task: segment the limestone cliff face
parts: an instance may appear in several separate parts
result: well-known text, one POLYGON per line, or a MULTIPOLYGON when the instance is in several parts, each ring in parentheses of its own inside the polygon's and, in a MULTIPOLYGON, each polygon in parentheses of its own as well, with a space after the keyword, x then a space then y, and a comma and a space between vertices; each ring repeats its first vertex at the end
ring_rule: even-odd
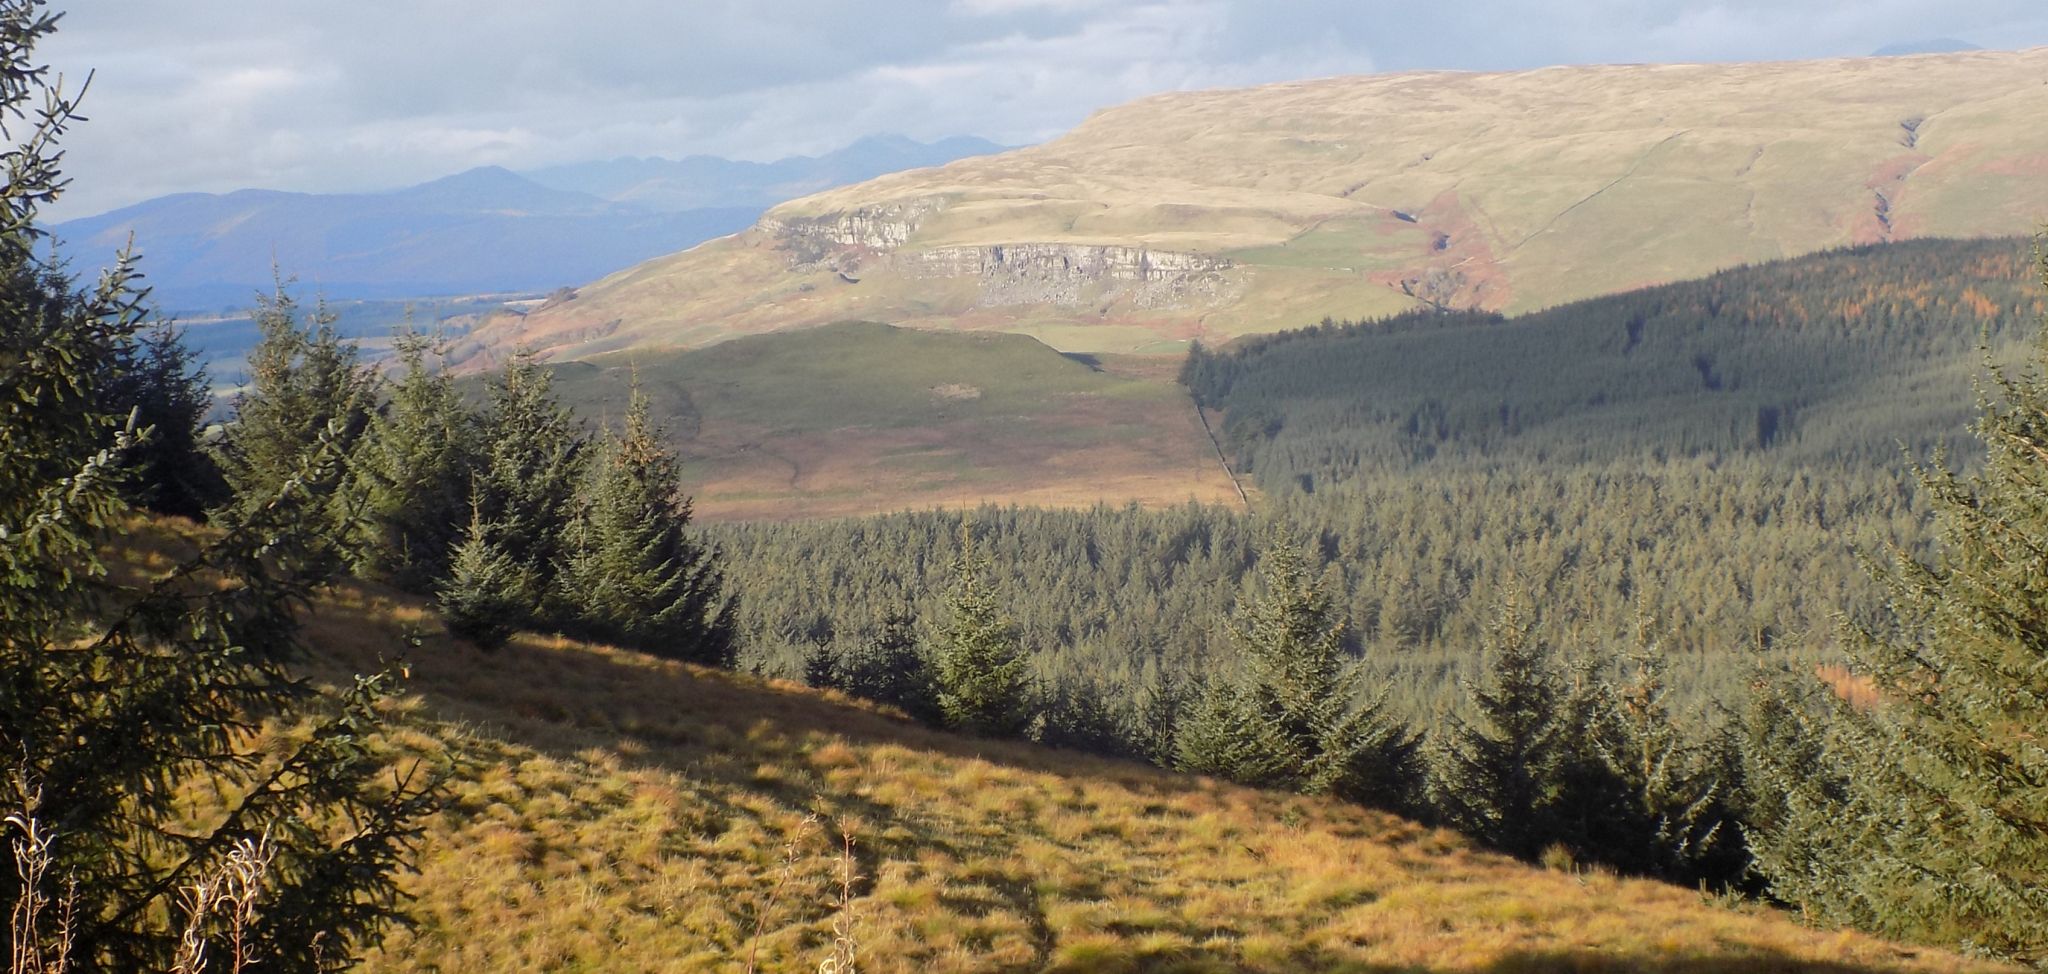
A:
POLYGON ((922 279, 946 278, 978 280, 981 290, 979 304, 985 307, 1042 303, 1071 307, 1091 302, 1118 301, 1149 309, 1178 307, 1224 296, 1234 286, 1224 273, 1233 265, 1226 258, 1122 246, 1039 243, 1022 243, 972 247, 952 247, 895 254, 891 263, 907 277, 922 279))
POLYGON ((905 249, 925 219, 945 209, 945 199, 933 197, 816 216, 764 219, 756 229, 772 238, 787 255, 793 269, 832 269, 851 279, 883 269, 914 280, 973 280, 979 284, 979 307, 1045 304, 1069 307, 1112 301, 1147 309, 1176 308, 1228 296, 1233 286, 1224 273, 1233 263, 1220 257, 1128 246, 1027 242, 992 245, 905 249))
POLYGON ((893 251, 906 243, 924 219, 946 207, 942 198, 922 198, 914 200, 811 217, 766 217, 757 226, 757 230, 778 240, 791 255, 792 263, 800 266, 831 262, 845 250, 885 253, 893 251))

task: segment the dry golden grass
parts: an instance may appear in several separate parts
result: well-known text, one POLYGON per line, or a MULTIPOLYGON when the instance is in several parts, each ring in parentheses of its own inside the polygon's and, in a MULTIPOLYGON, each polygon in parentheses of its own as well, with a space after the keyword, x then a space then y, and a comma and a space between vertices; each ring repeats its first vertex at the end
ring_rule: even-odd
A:
POLYGON ((1086 288, 1062 304, 1011 304, 970 277, 922 278, 879 254, 857 255, 856 284, 820 267, 794 268, 773 234, 755 230, 618 272, 543 313, 487 325, 477 337, 507 348, 522 341, 576 356, 624 348, 692 346, 763 331, 855 317, 923 327, 1028 331, 1067 351, 1132 351, 1159 339, 1216 338, 1416 307, 1401 282, 1451 274, 1451 301, 1517 311, 1860 241, 2031 233, 2048 210, 2048 87, 2040 83, 2048 48, 2027 51, 1757 64, 1587 66, 1492 74, 1417 72, 1161 95, 1105 111, 1047 145, 884 177, 778 206, 771 218, 817 217, 908 203, 945 205, 921 220, 902 250, 1026 243, 1105 244, 1222 255, 1236 262, 1219 288, 1169 308, 1086 288))
POLYGON ((465 769, 420 850, 420 873, 408 880, 418 924, 369 959, 371 972, 740 971, 757 938, 761 971, 812 971, 832 950, 840 893, 833 840, 814 831, 779 895, 779 860, 809 814, 850 822, 858 838, 852 904, 862 970, 884 972, 1394 971, 1963 971, 1993 966, 1848 933, 1809 929, 1771 910, 1722 908, 1687 890, 1604 875, 1540 870, 1475 850, 1452 834, 1330 801, 1252 791, 1127 763, 935 733, 838 696, 531 634, 490 655, 446 639, 420 604, 370 587, 348 586, 322 600, 309 623, 315 679, 336 680, 396 651, 406 629, 425 632, 398 742, 410 749, 452 751, 465 769))

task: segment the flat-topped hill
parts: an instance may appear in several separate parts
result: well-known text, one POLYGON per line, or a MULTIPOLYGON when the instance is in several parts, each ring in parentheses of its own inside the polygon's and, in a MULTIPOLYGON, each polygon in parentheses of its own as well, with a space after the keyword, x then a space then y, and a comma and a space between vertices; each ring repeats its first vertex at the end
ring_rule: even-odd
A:
POLYGON ((2031 233, 2048 208, 2048 49, 1781 63, 1570 67, 1495 74, 1432 72, 1346 78, 1157 96, 1104 112, 1046 145, 897 174, 780 205, 748 231, 616 273, 532 315, 500 318, 477 333, 486 344, 530 343, 569 356, 636 347, 699 346, 739 335, 856 317, 918 326, 1029 332, 1064 350, 1147 350, 1171 340, 1261 332, 1333 316, 1355 318, 1423 306, 1523 310, 1845 244, 1924 237, 2031 233))

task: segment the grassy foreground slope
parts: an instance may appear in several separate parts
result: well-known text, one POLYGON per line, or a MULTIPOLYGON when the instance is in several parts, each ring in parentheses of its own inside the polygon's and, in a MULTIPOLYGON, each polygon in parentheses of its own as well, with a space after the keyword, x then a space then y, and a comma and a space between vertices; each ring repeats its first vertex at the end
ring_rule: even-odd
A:
POLYGON ((1099 502, 1222 502, 1236 497, 1186 393, 1173 383, 1173 364, 1142 360, 1098 362, 1065 356, 1024 335, 932 333, 857 322, 744 339, 688 353, 621 354, 556 367, 555 380, 563 399, 590 421, 622 415, 634 375, 672 429, 701 515, 715 519, 772 519, 868 514, 908 507, 967 506, 988 502, 1083 506, 1099 502))
MULTIPOLYGON (((852 902, 863 970, 878 972, 1383 971, 1994 971, 1993 965, 1800 925, 1773 911, 1723 909, 1684 889, 1593 874, 1541 871, 1473 850, 1453 835, 1324 800, 1264 793, 1074 754, 942 735, 832 696, 553 638, 523 637, 493 655, 448 641, 424 606, 374 588, 342 586, 314 606, 309 631, 316 681, 368 668, 419 631, 399 745, 457 759, 452 805, 429 824, 409 886, 417 923, 368 959, 369 972, 740 971, 758 936, 760 971, 813 971, 830 937, 836 887, 821 839, 801 824, 812 811, 851 822, 858 868, 852 902)), ((167 560, 129 551, 129 570, 162 570, 167 560)))
POLYGON ((616 273, 524 319, 502 317, 479 334, 488 343, 526 343, 578 356, 616 348, 700 345, 739 335, 854 317, 933 327, 1023 331, 1069 351, 1131 351, 1169 340, 1263 332, 1330 315, 1359 318, 1435 304, 1515 312, 1835 246, 1922 237, 2029 233, 2048 209, 2048 97, 2048 48, 2023 51, 1753 64, 1587 66, 1492 74, 1420 72, 1161 95, 1106 111, 1046 145, 898 174, 781 205, 749 231, 616 273))

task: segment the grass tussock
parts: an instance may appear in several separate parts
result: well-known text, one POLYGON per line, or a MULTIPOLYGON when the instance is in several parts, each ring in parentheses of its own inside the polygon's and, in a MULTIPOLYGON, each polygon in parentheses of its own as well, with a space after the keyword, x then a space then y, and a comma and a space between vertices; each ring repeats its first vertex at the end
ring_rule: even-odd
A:
POLYGON ((412 750, 451 752, 463 769, 408 882, 418 923, 394 936, 366 967, 373 972, 641 971, 814 971, 829 960, 874 972, 1388 971, 1951 971, 1995 969, 1971 960, 1803 926, 1777 911, 1719 906, 1693 891, 1574 869, 1538 869, 1475 850, 1454 835, 1332 801, 1259 792, 1082 755, 939 734, 840 697, 546 636, 526 635, 490 655, 446 638, 416 603, 367 587, 346 587, 320 602, 309 623, 315 679, 335 679, 397 652, 408 630, 423 638, 410 654, 415 690, 399 743, 412 750))

